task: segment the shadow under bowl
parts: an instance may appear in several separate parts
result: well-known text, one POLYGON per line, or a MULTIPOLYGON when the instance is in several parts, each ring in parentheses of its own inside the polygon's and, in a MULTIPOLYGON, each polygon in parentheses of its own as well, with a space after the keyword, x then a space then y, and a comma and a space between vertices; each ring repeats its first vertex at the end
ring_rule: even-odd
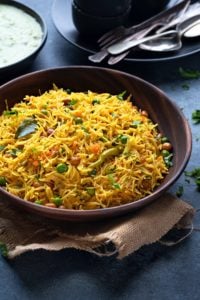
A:
POLYGON ((28 74, 17 78, 7 83, 0 87, 0 114, 6 109, 7 102, 10 108, 15 104, 23 99, 25 95, 38 95, 52 88, 53 84, 61 88, 69 88, 76 92, 81 92, 90 90, 99 93, 106 92, 112 94, 118 94, 125 90, 132 95, 133 103, 140 108, 147 111, 153 122, 158 124, 159 131, 168 137, 173 147, 173 164, 163 182, 149 195, 137 201, 119 206, 107 208, 83 211, 66 209, 50 208, 32 203, 19 198, 11 194, 4 189, 0 188, 1 198, 32 213, 36 213, 42 216, 61 220, 78 222, 83 221, 94 221, 100 219, 110 218, 131 212, 143 207, 156 200, 166 192, 172 184, 176 181, 183 171, 191 155, 192 140, 190 128, 187 121, 182 112, 173 101, 171 101, 165 93, 153 85, 135 76, 120 71, 98 67, 80 66, 67 67, 44 70, 28 74))
POLYGON ((13 72, 17 74, 19 72, 20 72, 26 68, 33 63, 36 57, 41 50, 45 44, 47 37, 47 27, 45 22, 43 18, 35 11, 29 7, 25 5, 15 1, 9 0, 2 0, 0 3, 2 5, 8 5, 12 7, 14 7, 29 15, 35 19, 39 24, 41 28, 42 32, 42 38, 39 45, 29 54, 19 60, 4 67, 0 67, 0 75, 7 76, 13 72))

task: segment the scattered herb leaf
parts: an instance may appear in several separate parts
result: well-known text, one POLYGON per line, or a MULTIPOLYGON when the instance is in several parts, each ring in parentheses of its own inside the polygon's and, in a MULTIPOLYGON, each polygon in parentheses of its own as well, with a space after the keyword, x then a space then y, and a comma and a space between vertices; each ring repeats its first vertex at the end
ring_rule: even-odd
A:
POLYGON ((182 88, 185 90, 189 90, 190 88, 189 84, 185 83, 183 85, 182 83, 182 88))
POLYGON ((200 168, 195 168, 194 170, 190 171, 186 171, 184 172, 185 176, 187 176, 191 177, 195 179, 195 182, 197 186, 198 191, 200 191, 200 168))
POLYGON ((178 186, 178 188, 176 192, 176 196, 179 197, 181 197, 183 195, 184 191, 184 190, 183 186, 178 186))
POLYGON ((187 79, 198 79, 200 76, 200 71, 196 70, 187 69, 187 70, 182 68, 181 66, 179 69, 179 74, 180 74, 182 78, 187 79))
POLYGON ((200 123, 200 110, 196 109, 198 110, 193 111, 192 114, 192 119, 194 122, 194 124, 196 124, 200 123))

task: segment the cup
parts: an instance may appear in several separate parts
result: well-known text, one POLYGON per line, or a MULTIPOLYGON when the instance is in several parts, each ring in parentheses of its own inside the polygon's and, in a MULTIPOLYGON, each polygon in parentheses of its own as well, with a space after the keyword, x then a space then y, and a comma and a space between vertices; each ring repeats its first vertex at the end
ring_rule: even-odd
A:
POLYGON ((76 28, 80 34, 88 36, 94 36, 96 37, 101 35, 108 31, 121 25, 126 25, 128 20, 131 9, 131 0, 111 0, 113 1, 105 0, 72 0, 72 16, 73 22, 76 28))

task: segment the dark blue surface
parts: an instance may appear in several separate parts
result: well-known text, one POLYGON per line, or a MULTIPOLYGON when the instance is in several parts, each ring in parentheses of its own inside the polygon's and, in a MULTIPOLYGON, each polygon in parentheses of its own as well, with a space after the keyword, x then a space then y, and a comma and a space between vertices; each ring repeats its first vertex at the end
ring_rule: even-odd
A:
MULTIPOLYGON (((50 300, 75 299, 127 299, 147 300, 151 299, 166 300, 177 300, 200 299, 200 233, 196 230, 187 240, 173 247, 168 247, 157 244, 144 247, 137 252, 121 261, 113 257, 101 258, 81 251, 70 249, 57 252, 37 251, 24 254, 11 261, 6 260, 0 256, 0 268, 1 272, 0 287, 0 300, 7 300, 46 299, 50 300)), ((192 125, 191 114, 196 109, 200 109, 200 78, 195 80, 183 80, 178 73, 178 68, 180 67, 200 70, 200 53, 181 60, 165 63, 149 63, 123 62, 114 67, 137 75, 156 85, 168 94, 183 110, 191 125, 193 136, 193 149, 190 161, 186 169, 191 170, 195 167, 200 167, 200 125, 192 125), (185 90, 182 84, 189 84, 189 89, 185 90)), ((49 32, 47 42, 45 46, 31 67, 22 73, 51 67, 67 65, 92 65, 87 58, 88 54, 72 45, 63 39, 56 30, 51 19, 51 9, 53 1, 49 0, 40 1, 25 0, 21 2, 37 10, 46 20, 49 32)), ((175 193, 179 185, 184 185, 184 192, 183 197, 196 208, 200 208, 200 195, 193 182, 187 183, 183 175, 170 191, 175 193)), ((195 227, 200 225, 200 211, 195 218, 195 227)), ((0 84, 9 79, 1 76, 0 84)), ((11 74, 10 79, 17 75, 11 74)), ((107 66, 104 62, 101 66, 107 66)))

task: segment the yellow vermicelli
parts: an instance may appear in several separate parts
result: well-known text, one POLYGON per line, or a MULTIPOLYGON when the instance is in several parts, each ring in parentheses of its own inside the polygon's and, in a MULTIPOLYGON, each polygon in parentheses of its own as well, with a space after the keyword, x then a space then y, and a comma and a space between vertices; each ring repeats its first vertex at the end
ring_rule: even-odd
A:
POLYGON ((81 92, 77 93, 55 88, 39 96, 27 96, 19 103, 4 112, 0 118, 0 184, 5 187, 7 191, 23 199, 39 204, 71 209, 94 209, 117 206, 137 200, 152 193, 155 187, 159 185, 168 170, 162 154, 162 144, 156 124, 151 121, 146 114, 133 105, 129 98, 123 100, 121 95, 110 95, 106 93, 99 94, 89 91, 85 93, 81 92))

